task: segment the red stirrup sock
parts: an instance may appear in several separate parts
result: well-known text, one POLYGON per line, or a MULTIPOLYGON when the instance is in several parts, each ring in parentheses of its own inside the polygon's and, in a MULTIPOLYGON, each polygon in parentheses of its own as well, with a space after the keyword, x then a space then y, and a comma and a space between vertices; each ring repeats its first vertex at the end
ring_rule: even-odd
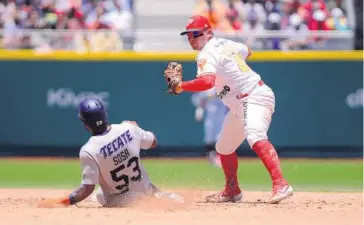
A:
POLYGON ((279 159, 276 151, 273 145, 267 140, 263 140, 256 142, 252 147, 254 151, 258 156, 261 160, 269 172, 270 175, 273 182, 273 185, 280 185, 287 184, 287 183, 283 177, 281 170, 280 165, 279 159))
POLYGON ((233 153, 226 155, 219 154, 222 167, 224 172, 226 183, 225 187, 225 191, 231 191, 235 193, 233 194, 238 194, 240 193, 240 189, 238 183, 237 175, 238 165, 238 159, 237 155, 234 151, 233 153))

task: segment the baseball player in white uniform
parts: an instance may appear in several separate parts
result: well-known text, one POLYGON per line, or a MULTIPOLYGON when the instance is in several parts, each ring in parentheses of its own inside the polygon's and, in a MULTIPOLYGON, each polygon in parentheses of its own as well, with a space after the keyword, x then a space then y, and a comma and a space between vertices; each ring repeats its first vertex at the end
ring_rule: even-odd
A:
POLYGON ((72 205, 85 199, 93 193, 95 185, 99 184, 99 188, 96 193, 95 197, 102 206, 109 207, 121 207, 131 205, 142 196, 153 196, 159 198, 168 198, 177 202, 183 202, 183 198, 175 194, 162 192, 152 184, 140 160, 140 149, 150 149, 157 146, 157 140, 152 132, 143 130, 134 121, 125 121, 120 124, 108 124, 108 117, 107 112, 103 104, 99 99, 93 98, 86 98, 79 103, 79 118, 92 135, 86 144, 82 146, 79 154, 82 170, 82 179, 80 188, 64 198, 47 200, 41 202, 41 206, 49 207, 62 205, 65 206, 72 205))
POLYGON ((267 134, 275 107, 275 97, 271 88, 263 82, 259 74, 255 72, 247 65, 246 60, 252 53, 250 49, 245 45, 241 43, 231 41, 226 39, 213 37, 211 26, 206 18, 202 16, 197 15, 190 18, 186 27, 186 31, 182 32, 181 35, 187 35, 190 44, 193 49, 199 51, 196 59, 197 63, 197 78, 190 81, 180 81, 177 85, 173 86, 175 94, 183 91, 192 92, 199 92, 215 87, 217 94, 222 101, 230 110, 225 118, 222 130, 219 139, 216 144, 216 150, 220 157, 222 167, 224 172, 226 183, 225 187, 221 192, 205 197, 208 202, 233 202, 242 200, 242 194, 238 182, 237 174, 238 164, 238 159, 235 151, 246 138, 251 147, 261 160, 270 174, 273 185, 273 194, 267 203, 277 203, 293 194, 293 190, 283 176, 281 171, 279 159, 275 149, 268 139, 267 134))

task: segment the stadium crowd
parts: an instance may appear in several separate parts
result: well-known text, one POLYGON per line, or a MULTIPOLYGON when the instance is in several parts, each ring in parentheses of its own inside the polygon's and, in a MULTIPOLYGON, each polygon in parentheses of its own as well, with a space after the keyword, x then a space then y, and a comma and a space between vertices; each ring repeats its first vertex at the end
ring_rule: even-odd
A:
MULTIPOLYGON (((205 15, 210 21, 214 30, 226 34, 244 35, 243 41, 253 49, 277 49, 284 50, 328 48, 327 41, 324 37, 317 37, 309 35, 309 31, 345 31, 355 29, 350 26, 346 4, 346 0, 196 0, 195 14, 205 15), (264 35, 268 31, 276 31, 291 37, 286 39, 278 38, 267 38, 259 39, 259 35, 264 35)), ((131 40, 135 29, 134 0, 0 0, 0 10, 1 48, 33 48, 34 42, 38 46, 50 45, 40 43, 44 38, 33 36, 30 44, 30 36, 21 33, 30 29, 56 29, 77 31, 78 30, 97 30, 101 29, 113 31, 123 31, 123 35, 117 32, 94 34, 89 37, 85 45, 85 37, 72 38, 72 44, 66 41, 70 38, 61 36, 62 40, 47 35, 47 39, 53 39, 53 45, 60 45, 55 48, 72 48, 84 49, 94 46, 94 51, 108 50, 108 45, 122 45, 125 36, 131 40)), ((341 39, 333 42, 330 46, 337 46, 341 43, 345 44, 341 39)), ((112 46, 113 50, 125 49, 125 45, 118 47, 112 46)))
MULTIPOLYGON (((30 29, 43 29, 82 30, 97 30, 101 29, 112 30, 121 30, 126 32, 134 30, 133 23, 134 19, 133 0, 42 0, 0 0, 0 26, 2 38, 2 46, 8 48, 22 48, 31 48, 28 35, 24 35, 19 31, 30 29)), ((112 39, 119 39, 113 32, 112 39)), ((100 42, 105 38, 96 38, 100 42)), ((63 38, 63 44, 65 39, 63 38)))
POLYGON ((248 32, 256 30, 283 30, 290 26, 298 26, 303 24, 310 30, 348 30, 347 14, 342 0, 331 0, 327 2, 323 0, 238 0, 204 0, 199 2, 196 8, 196 14, 202 14, 209 18, 215 29, 226 31, 244 31, 248 32))
POLYGON ((196 8, 195 13, 205 15, 209 20, 216 31, 220 31, 226 33, 239 33, 247 36, 245 43, 255 49, 304 49, 309 47, 311 43, 325 42, 324 38, 313 37, 309 38, 308 31, 345 31, 352 29, 349 25, 346 10, 342 0, 330 0, 327 2, 323 0, 229 0, 201 0, 196 8), (266 41, 259 41, 254 37, 260 34, 264 34, 267 30, 274 31, 279 31, 283 34, 294 34, 293 37, 284 41, 280 41, 280 38, 270 39, 268 47, 266 41))
POLYGON ((10 30, 18 28, 21 29, 109 29, 113 28, 118 29, 131 29, 131 25, 133 24, 133 4, 132 0, 106 0, 102 1, 98 0, 0 0, 0 24, 1 28, 10 30))

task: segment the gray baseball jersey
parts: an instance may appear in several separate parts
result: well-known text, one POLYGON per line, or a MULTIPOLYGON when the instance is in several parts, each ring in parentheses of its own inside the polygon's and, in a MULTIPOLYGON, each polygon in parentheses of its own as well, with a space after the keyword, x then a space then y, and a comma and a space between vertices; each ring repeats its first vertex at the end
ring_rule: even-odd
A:
POLYGON ((138 191, 142 192, 151 187, 150 180, 140 161, 140 149, 148 149, 152 144, 155 138, 153 133, 146 131, 135 125, 128 122, 124 122, 120 124, 112 124, 110 130, 101 135, 91 137, 85 145, 81 149, 79 154, 82 168, 82 184, 99 184, 104 194, 109 196, 126 194, 130 191, 138 191))

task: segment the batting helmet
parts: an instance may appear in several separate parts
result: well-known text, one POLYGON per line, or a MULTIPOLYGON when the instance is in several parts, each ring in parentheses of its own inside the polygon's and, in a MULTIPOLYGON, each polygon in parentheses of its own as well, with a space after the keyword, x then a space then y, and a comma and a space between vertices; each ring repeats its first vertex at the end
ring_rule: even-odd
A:
POLYGON ((108 115, 106 109, 103 104, 102 101, 96 98, 84 98, 79 104, 79 111, 78 116, 81 121, 89 128, 90 128, 92 132, 96 134, 104 132, 106 129, 108 121, 108 115))

